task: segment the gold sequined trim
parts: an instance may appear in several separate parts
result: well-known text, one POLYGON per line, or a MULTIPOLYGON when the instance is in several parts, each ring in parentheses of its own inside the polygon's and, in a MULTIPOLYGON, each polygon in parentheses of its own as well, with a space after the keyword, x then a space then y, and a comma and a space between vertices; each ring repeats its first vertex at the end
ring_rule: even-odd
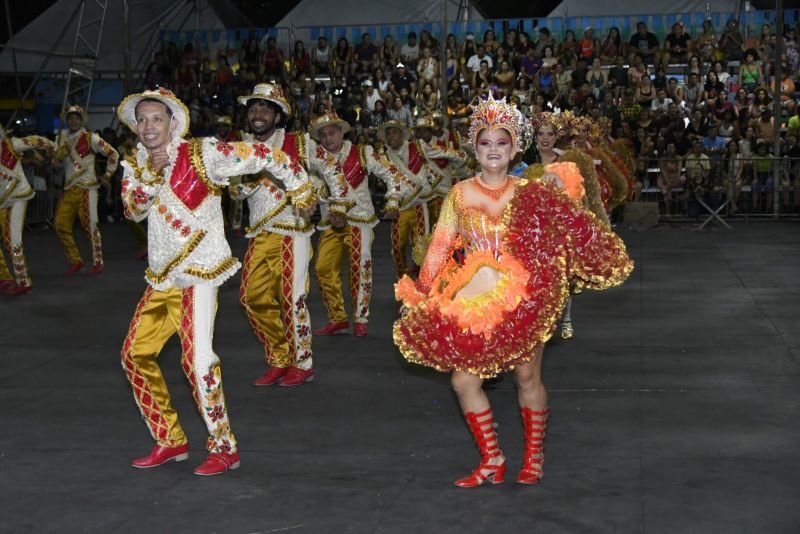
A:
POLYGON ((317 196, 316 191, 311 191, 307 198, 300 200, 294 200, 293 205, 300 209, 306 209, 310 207, 315 205, 317 201, 317 196))
POLYGON ((290 198, 294 198, 302 195, 309 190, 313 188, 313 183, 309 180, 298 188, 294 190, 290 191, 286 193, 290 198))
POLYGON ((145 179, 143 176, 143 171, 145 170, 138 165, 137 156, 137 150, 134 149, 130 155, 126 157, 126 160, 133 170, 135 179, 144 185, 149 186, 159 185, 164 183, 163 173, 161 174, 156 173, 152 167, 152 164, 149 157, 146 169, 153 178, 152 180, 145 179))
POLYGON ((371 224, 377 221, 377 218, 374 214, 370 217, 361 217, 346 215, 346 219, 347 221, 359 224, 371 224))
POLYGON ((259 230, 263 226, 282 211, 287 205, 287 201, 284 199, 273 209, 258 221, 254 224, 246 228, 246 232, 249 233, 259 230))
POLYGON ((11 177, 11 184, 7 187, 4 195, 0 199, 0 204, 4 203, 10 196, 20 179, 11 177))
POLYGON ((207 269, 194 265, 189 266, 184 270, 184 274, 204 280, 214 280, 222 274, 236 265, 238 261, 235 257, 229 257, 223 261, 213 269, 207 269))
POLYGON ((221 188, 209 180, 204 162, 202 150, 202 139, 193 139, 187 142, 189 146, 188 150, 191 163, 201 181, 208 187, 209 191, 218 196, 221 195, 221 188))
POLYGON ((146 277, 154 283, 159 284, 163 283, 168 277, 170 273, 194 251, 207 234, 204 230, 199 230, 192 236, 184 247, 173 259, 169 261, 165 267, 160 273, 155 273, 149 266, 146 271, 146 277))
POLYGON ((302 226, 293 225, 288 223, 281 223, 279 222, 272 225, 273 228, 286 231, 299 232, 306 232, 313 229, 313 225, 310 223, 305 224, 302 226))
POLYGON ((307 149, 305 137, 302 133, 297 133, 299 134, 294 135, 296 142, 297 151, 299 156, 299 159, 303 166, 308 168, 307 149))
POLYGON ((405 209, 408 205, 416 200, 418 195, 422 189, 421 186, 417 186, 412 192, 411 196, 408 196, 406 200, 399 204, 400 209, 405 209))

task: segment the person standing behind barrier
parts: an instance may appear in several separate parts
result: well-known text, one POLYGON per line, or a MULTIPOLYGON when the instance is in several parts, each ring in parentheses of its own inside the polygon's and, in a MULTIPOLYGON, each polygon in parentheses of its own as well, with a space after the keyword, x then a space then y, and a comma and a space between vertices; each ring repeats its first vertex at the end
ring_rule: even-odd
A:
POLYGON ((91 242, 93 266, 90 274, 101 274, 104 269, 101 235, 99 229, 97 209, 100 182, 105 187, 110 187, 110 179, 116 171, 118 164, 118 152, 97 134, 88 132, 83 126, 88 116, 80 106, 75 105, 68 108, 65 118, 68 124, 68 129, 59 133, 53 162, 65 166, 64 191, 55 213, 55 228, 70 264, 65 274, 74 275, 83 268, 84 264, 74 239, 73 228, 75 221, 78 217, 91 242), (106 173, 98 179, 95 173, 95 153, 103 153, 107 159, 106 173))
POLYGON ((0 229, 6 251, 10 257, 13 273, 9 270, 1 251, 0 256, 0 293, 15 295, 21 295, 32 291, 32 282, 29 274, 22 241, 23 229, 28 201, 35 195, 23 171, 20 154, 31 149, 42 149, 52 154, 55 149, 54 142, 39 136, 29 136, 21 138, 8 136, 2 126, 0 126, 0 229))

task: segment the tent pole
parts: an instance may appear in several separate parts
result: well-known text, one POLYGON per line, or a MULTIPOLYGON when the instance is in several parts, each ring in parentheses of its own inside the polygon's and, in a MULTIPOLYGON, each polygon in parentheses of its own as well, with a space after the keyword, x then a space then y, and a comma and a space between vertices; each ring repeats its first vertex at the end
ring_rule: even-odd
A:
POLYGON ((448 0, 441 0, 441 24, 440 47, 440 104, 443 116, 443 121, 447 126, 448 106, 447 89, 448 85, 447 72, 447 4, 448 0))
POLYGON ((125 94, 131 92, 132 86, 132 64, 131 49, 130 26, 130 9, 129 0, 123 0, 123 35, 124 59, 125 79, 124 77, 125 94))
POLYGON ((776 40, 774 70, 774 74, 773 115, 774 126, 773 169, 773 217, 777 219, 779 216, 779 212, 781 192, 781 172, 783 169, 783 160, 780 156, 781 144, 780 130, 781 128, 781 114, 782 108, 780 96, 781 96, 781 78, 782 70, 781 59, 783 51, 783 23, 782 0, 776 0, 776 26, 775 30, 776 40))
MULTIPOLYGON (((21 112, 24 106, 24 101, 22 97, 22 91, 17 62, 16 53, 16 49, 11 48, 12 59, 14 70, 14 74, 16 86, 16 91, 18 99, 18 108, 21 112)), ((13 32, 11 20, 11 14, 9 0, 5 0, 5 11, 7 20, 7 24, 9 39, 10 43, 13 39, 13 32)))

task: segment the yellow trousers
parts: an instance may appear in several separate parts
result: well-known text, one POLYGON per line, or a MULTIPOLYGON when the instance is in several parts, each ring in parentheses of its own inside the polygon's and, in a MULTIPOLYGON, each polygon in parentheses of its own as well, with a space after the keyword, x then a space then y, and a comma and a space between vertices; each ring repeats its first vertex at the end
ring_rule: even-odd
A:
POLYGON ((372 271, 371 248, 374 235, 370 227, 364 226, 347 225, 340 229, 330 228, 321 232, 318 245, 318 252, 315 270, 330 324, 348 321, 344 302, 342 280, 342 262, 347 257, 349 269, 349 287, 354 323, 368 323, 372 284, 372 271))
POLYGON ((217 288, 209 285, 198 285, 182 289, 174 288, 164 291, 147 288, 137 307, 122 348, 121 358, 123 368, 132 387, 135 400, 154 440, 162 446, 173 447, 184 444, 187 440, 171 402, 170 395, 157 361, 158 356, 168 339, 177 333, 181 342, 182 352, 181 365, 190 385, 197 408, 208 429, 209 436, 207 446, 209 452, 235 452, 238 446, 230 428, 222 385, 220 362, 212 347, 213 333, 217 302, 217 288))
POLYGON ((428 234, 429 230, 428 211, 426 204, 422 204, 415 207, 400 211, 398 218, 392 224, 391 238, 392 244, 392 253, 396 266, 398 279, 409 272, 407 265, 406 254, 406 248, 410 243, 412 250, 418 239, 428 234))
POLYGON ((98 196, 97 189, 83 189, 77 186, 64 191, 55 213, 55 229, 70 263, 71 264, 82 263, 82 259, 74 239, 73 230, 76 218, 79 218, 81 225, 91 242, 93 263, 103 265, 102 242, 98 223, 97 206, 98 196))
POLYGON ((252 327, 264 347, 267 364, 271 367, 296 367, 306 370, 312 367, 311 335, 310 315, 306 303, 309 284, 308 268, 312 252, 310 236, 286 236, 264 231, 251 240, 245 257, 240 288, 240 301, 252 327))
MULTIPOLYGON (((9 208, 0 209, 0 230, 4 247, 10 258, 13 271, 13 278, 19 287, 29 287, 32 283, 28 272, 28 268, 23 246, 22 239, 25 216, 28 200, 14 202, 9 208)), ((12 274, 9 270, 2 252, 0 252, 0 280, 7 280, 12 279, 12 274)))

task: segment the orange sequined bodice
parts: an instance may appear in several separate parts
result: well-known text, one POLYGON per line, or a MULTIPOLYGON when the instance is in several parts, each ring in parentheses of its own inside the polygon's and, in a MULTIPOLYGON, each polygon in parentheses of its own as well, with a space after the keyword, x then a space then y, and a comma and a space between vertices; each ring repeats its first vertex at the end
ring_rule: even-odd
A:
POLYGON ((508 182, 497 199, 497 193, 491 193, 474 178, 461 182, 454 187, 444 202, 420 276, 419 283, 424 288, 430 287, 430 283, 453 253, 453 245, 457 240, 466 253, 490 251, 499 260, 507 230, 507 210, 519 180, 509 175, 508 182))

